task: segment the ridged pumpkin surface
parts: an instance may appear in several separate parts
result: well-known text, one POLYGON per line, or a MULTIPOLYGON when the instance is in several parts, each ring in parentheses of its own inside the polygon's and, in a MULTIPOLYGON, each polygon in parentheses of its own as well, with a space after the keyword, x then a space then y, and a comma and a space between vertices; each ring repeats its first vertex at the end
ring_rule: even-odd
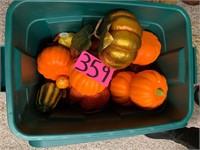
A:
POLYGON ((69 71, 71 59, 71 55, 68 49, 65 48, 61 46, 52 46, 44 49, 42 51, 38 56, 37 58, 38 72, 43 75, 46 79, 50 79, 55 81, 59 76, 64 75, 68 76, 69 75, 69 71))
POLYGON ((158 57, 160 54, 161 48, 161 44, 157 37, 152 33, 148 31, 143 31, 142 39, 142 43, 140 48, 139 49, 137 55, 135 59, 132 63, 134 64, 143 65, 147 65, 154 62, 158 57))
POLYGON ((135 75, 135 73, 128 71, 122 71, 124 72, 120 72, 111 80, 110 89, 111 94, 113 101, 114 101, 119 104, 123 106, 130 106, 134 103, 130 100, 130 85, 135 75))
POLYGON ((111 12, 106 16, 104 17, 109 20, 110 20, 110 27, 107 26, 108 30, 104 37, 100 39, 100 43, 102 43, 103 47, 99 49, 99 58, 107 65, 116 69, 121 69, 126 67, 135 59, 137 52, 137 51, 141 45, 141 38, 143 30, 139 22, 135 16, 130 12, 125 10, 119 10, 111 12))
POLYGON ((131 83, 130 88, 130 97, 133 102, 139 106, 144 108, 147 109, 152 109, 157 107, 161 105, 165 100, 167 96, 168 87, 167 84, 165 77, 156 71, 152 70, 146 70, 136 74, 131 83))
POLYGON ((80 94, 89 96, 98 94, 99 93, 103 91, 106 87, 103 85, 94 80, 87 76, 82 73, 81 73, 73 68, 71 71, 69 78, 70 86, 77 90, 80 94))

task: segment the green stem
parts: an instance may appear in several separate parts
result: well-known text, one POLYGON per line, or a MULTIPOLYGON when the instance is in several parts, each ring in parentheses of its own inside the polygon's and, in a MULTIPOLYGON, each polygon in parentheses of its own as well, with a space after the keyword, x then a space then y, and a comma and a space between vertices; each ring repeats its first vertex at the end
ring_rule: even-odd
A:
POLYGON ((164 91, 160 88, 159 87, 156 91, 156 96, 163 96, 164 95, 164 91))

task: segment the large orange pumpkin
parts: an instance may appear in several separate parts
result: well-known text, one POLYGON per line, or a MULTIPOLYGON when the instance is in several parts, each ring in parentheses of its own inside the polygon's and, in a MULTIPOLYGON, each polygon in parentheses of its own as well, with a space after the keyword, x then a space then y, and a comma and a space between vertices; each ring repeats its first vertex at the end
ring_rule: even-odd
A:
POLYGON ((133 105, 133 103, 130 99, 130 85, 135 75, 135 73, 128 71, 123 71, 118 73, 117 73, 115 77, 111 80, 110 86, 110 90, 112 98, 113 101, 123 106, 129 106, 133 105))
POLYGON ((132 63, 134 64, 143 65, 147 65, 154 62, 157 59, 160 54, 161 48, 161 44, 157 37, 157 36, 152 33, 148 31, 143 31, 142 39, 142 43, 141 46, 138 51, 137 55, 135 59, 132 63))
POLYGON ((156 71, 152 70, 145 70, 135 75, 135 76, 132 80, 130 87, 130 97, 133 102, 137 105, 145 109, 153 109, 163 104, 167 96, 168 87, 167 84, 165 77, 156 71))
POLYGON ((38 56, 37 59, 37 66, 38 72, 43 75, 46 79, 50 79, 55 81, 59 76, 63 75, 67 76, 69 75, 69 71, 71 59, 70 51, 67 49, 61 46, 50 46, 52 47, 47 47, 44 49, 42 51, 38 56))

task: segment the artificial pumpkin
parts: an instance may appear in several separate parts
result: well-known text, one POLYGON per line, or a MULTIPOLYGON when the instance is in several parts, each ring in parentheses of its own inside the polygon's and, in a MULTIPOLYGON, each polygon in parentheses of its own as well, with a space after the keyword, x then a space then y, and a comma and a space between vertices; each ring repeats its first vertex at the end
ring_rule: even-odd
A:
POLYGON ((100 31, 100 37, 99 56, 102 62, 103 62, 108 66, 112 67, 116 69, 121 69, 127 67, 135 58, 138 50, 141 44, 142 28, 136 17, 130 12, 126 10, 117 10, 111 12, 103 18, 102 25, 100 25, 99 33, 100 31))
POLYGON ((95 95, 103 91, 106 87, 103 85, 99 83, 93 79, 87 76, 73 68, 74 65, 75 64, 71 65, 71 69, 69 77, 70 87, 72 87, 76 89, 81 95, 85 95, 89 96, 91 95, 95 95))
POLYGON ((138 51, 137 55, 135 59, 132 63, 134 64, 143 65, 147 65, 154 62, 158 57, 160 54, 161 48, 161 44, 156 35, 155 35, 151 32, 147 31, 143 31, 142 40, 142 42, 141 46, 138 51))
POLYGON ((117 73, 115 77, 113 77, 112 81, 111 79, 110 87, 110 91, 112 98, 113 101, 123 106, 129 106, 133 105, 133 103, 130 99, 130 85, 135 75, 136 74, 130 71, 123 71, 121 72, 117 73))
POLYGON ((74 68, 75 61, 74 59, 72 66, 71 64, 71 69, 69 77, 70 86, 69 89, 69 100, 71 103, 75 103, 79 104, 82 109, 89 111, 102 108, 109 102, 110 94, 108 88, 89 77, 78 71, 74 68))
POLYGON ((147 70, 140 72, 137 74, 135 76, 132 80, 130 87, 130 97, 133 102, 137 105, 145 109, 153 109, 158 107, 163 104, 167 96, 168 87, 167 82, 164 76, 154 70, 147 70))
POLYGON ((69 50, 62 46, 49 46, 51 47, 47 47, 41 51, 37 58, 37 68, 39 73, 43 75, 46 79, 50 79, 55 81, 59 76, 64 75, 68 76, 69 74, 69 69, 71 61, 71 57, 70 52, 69 50))

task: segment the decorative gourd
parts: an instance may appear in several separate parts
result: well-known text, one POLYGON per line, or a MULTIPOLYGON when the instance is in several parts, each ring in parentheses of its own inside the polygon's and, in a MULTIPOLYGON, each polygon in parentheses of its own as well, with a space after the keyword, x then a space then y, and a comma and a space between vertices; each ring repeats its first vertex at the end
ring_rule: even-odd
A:
POLYGON ((168 86, 165 77, 156 71, 154 70, 145 70, 135 75, 135 76, 132 80, 130 87, 130 97, 133 102, 137 105, 145 109, 153 109, 163 104, 167 96, 168 86))
POLYGON ((38 91, 36 101, 36 105, 38 109, 42 112, 49 112, 53 110, 56 106, 62 95, 62 90, 57 87, 55 83, 51 82, 46 82, 46 83, 42 85, 40 89, 38 91))
POLYGON ((125 10, 118 10, 112 12, 105 16, 102 24, 100 27, 101 38, 100 39, 99 54, 99 58, 107 65, 116 69, 121 69, 127 67, 135 58, 138 50, 141 44, 142 28, 136 17, 130 12, 125 10), (107 23, 109 22, 110 24, 107 23))
POLYGON ((142 43, 140 48, 139 49, 137 55, 135 59, 132 63, 134 64, 143 65, 147 65, 154 62, 158 57, 160 54, 161 48, 161 44, 157 37, 152 33, 148 31, 143 31, 142 39, 142 43))
POLYGON ((62 45, 67 47, 68 48, 72 47, 71 46, 71 42, 74 35, 74 33, 71 33, 63 32, 59 34, 57 38, 58 38, 58 43, 62 45))
POLYGON ((69 84, 69 78, 66 76, 60 75, 62 76, 59 76, 56 80, 56 84, 59 89, 64 89, 68 88, 69 84))
POLYGON ((111 79, 110 87, 110 91, 112 98, 113 101, 123 106, 129 106, 133 105, 133 103, 130 99, 130 85, 135 75, 135 73, 128 71, 123 71, 118 73, 117 73, 115 77, 113 77, 112 81, 111 79))
POLYGON ((37 59, 37 63, 38 67, 37 68, 39 73, 43 75, 46 79, 50 79, 55 81, 59 76, 64 75, 68 76, 69 72, 69 68, 71 60, 71 56, 69 50, 65 48, 62 46, 50 46, 52 47, 48 47, 42 50, 42 52, 38 55, 37 59))

